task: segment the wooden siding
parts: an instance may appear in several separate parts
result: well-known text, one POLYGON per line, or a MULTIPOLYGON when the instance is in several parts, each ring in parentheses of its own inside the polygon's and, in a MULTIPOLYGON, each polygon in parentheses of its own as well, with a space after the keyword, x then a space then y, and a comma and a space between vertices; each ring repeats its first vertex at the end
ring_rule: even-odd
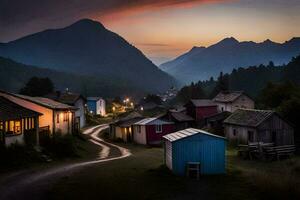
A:
POLYGON ((220 102, 216 102, 218 105, 218 109, 220 112, 224 111, 233 112, 240 108, 254 109, 255 105, 254 101, 248 97, 249 96, 243 94, 234 101, 232 102, 225 103, 220 102))
POLYGON ((158 144, 162 142, 162 137, 167 134, 174 132, 175 128, 174 124, 163 124, 162 127, 162 132, 158 133, 156 131, 156 125, 146 125, 146 132, 147 144, 158 144))
POLYGON ((167 167, 171 170, 172 170, 172 144, 171 142, 166 140, 165 143, 165 160, 166 158, 165 162, 167 167))
POLYGON ((225 173, 225 164, 226 166, 225 156, 226 140, 219 138, 202 134, 198 134, 193 136, 192 136, 172 143, 172 164, 173 172, 178 175, 184 176, 186 172, 186 164, 189 162, 200 162, 201 166, 201 174, 220 174, 225 173))

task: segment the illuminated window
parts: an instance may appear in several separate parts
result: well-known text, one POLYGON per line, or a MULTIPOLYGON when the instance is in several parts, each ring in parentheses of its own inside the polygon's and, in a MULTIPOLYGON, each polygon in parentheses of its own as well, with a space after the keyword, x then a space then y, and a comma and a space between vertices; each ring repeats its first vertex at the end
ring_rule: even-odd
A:
POLYGON ((58 124, 59 122, 59 114, 56 114, 56 118, 58 124))
POLYGON ((24 121, 25 129, 26 131, 28 128, 28 123, 27 125, 28 121, 26 117, 24 121))
POLYGON ((66 112, 64 112, 63 116, 63 120, 64 122, 68 121, 68 113, 66 112))
POLYGON ((0 122, 0 130, 3 130, 3 122, 0 122))
POLYGON ((14 124, 14 133, 16 134, 20 134, 21 132, 21 122, 19 121, 15 121, 14 124))
POLYGON ((35 123, 34 125, 35 121, 33 117, 31 120, 32 124, 31 122, 31 128, 34 129, 35 125, 35 123))
POLYGON ((6 132, 13 134, 21 134, 21 121, 9 121, 8 126, 8 131, 6 132))

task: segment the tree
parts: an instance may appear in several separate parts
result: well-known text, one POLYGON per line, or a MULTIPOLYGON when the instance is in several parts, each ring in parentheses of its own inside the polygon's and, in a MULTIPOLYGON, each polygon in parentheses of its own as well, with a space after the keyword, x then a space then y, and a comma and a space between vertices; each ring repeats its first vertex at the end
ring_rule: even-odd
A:
POLYGON ((177 101, 182 103, 186 103, 191 99, 197 99, 206 98, 206 95, 203 89, 202 84, 201 82, 196 83, 196 84, 192 82, 189 86, 186 86, 181 89, 178 93, 176 97, 177 101))
POLYGON ((48 78, 31 77, 29 80, 23 88, 21 88, 20 93, 21 94, 27 95, 30 96, 43 96, 50 93, 54 92, 54 85, 52 81, 48 78))
POLYGON ((160 97, 154 94, 148 94, 144 100, 144 102, 149 103, 151 102, 157 104, 157 105, 161 105, 162 103, 162 101, 160 97))
POLYGON ((224 91, 228 91, 229 89, 229 75, 227 74, 223 75, 223 72, 221 72, 218 78, 218 79, 217 83, 215 87, 211 93, 210 97, 212 98, 216 96, 219 92, 224 91))

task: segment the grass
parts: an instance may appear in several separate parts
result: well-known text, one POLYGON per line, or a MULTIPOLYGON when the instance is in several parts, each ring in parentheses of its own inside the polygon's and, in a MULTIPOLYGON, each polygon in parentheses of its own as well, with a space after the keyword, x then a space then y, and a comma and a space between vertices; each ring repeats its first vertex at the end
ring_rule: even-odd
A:
POLYGON ((124 145, 133 151, 133 156, 122 160, 117 160, 92 166, 87 170, 83 170, 73 174, 69 177, 65 177, 52 187, 48 194, 49 199, 81 199, 78 197, 85 197, 85 199, 175 199, 241 199, 256 199, 256 193, 253 186, 246 180, 242 178, 240 171, 233 172, 231 169, 227 175, 209 176, 204 176, 198 181, 175 176, 167 169, 163 165, 163 150, 160 148, 147 148, 137 145, 124 145))

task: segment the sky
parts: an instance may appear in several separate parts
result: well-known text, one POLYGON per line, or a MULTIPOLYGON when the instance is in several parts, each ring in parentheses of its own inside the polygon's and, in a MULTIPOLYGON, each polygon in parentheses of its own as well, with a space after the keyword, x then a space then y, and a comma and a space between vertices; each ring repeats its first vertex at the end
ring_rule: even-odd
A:
POLYGON ((250 41, 261 42, 267 39, 277 42, 283 42, 295 37, 300 37, 300 0, 88 0, 21 0, 0 0, 0 42, 8 42, 24 36, 30 34, 51 28, 61 28, 83 18, 90 18, 98 21, 102 23, 109 29, 125 38, 129 42, 141 50, 149 58, 156 64, 170 60, 186 52, 194 46, 208 46, 217 42, 226 37, 234 37, 240 41, 250 41))

